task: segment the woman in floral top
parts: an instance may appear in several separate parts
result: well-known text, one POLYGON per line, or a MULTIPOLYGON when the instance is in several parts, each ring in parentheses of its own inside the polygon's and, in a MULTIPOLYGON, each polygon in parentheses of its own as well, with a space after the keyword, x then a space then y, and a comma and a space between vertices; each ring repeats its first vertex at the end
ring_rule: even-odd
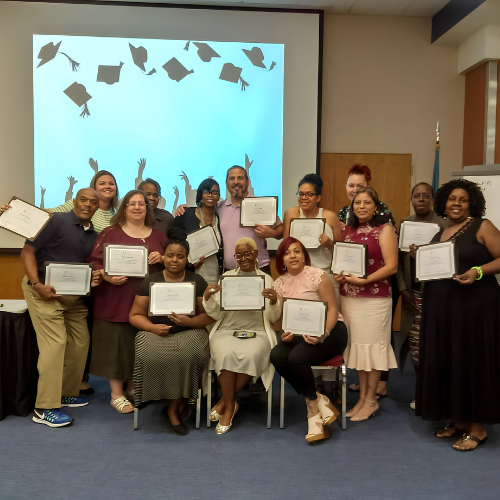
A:
POLYGON ((342 236, 343 241, 367 245, 368 255, 367 279, 340 273, 334 277, 340 283, 341 309, 348 328, 349 338, 344 357, 348 368, 357 369, 359 378, 360 394, 358 402, 347 414, 354 421, 367 420, 378 408, 376 389, 382 372, 398 366, 390 343, 392 316, 392 306, 390 278, 397 271, 398 259, 398 244, 394 227, 386 215, 380 214, 381 206, 376 192, 370 187, 361 187, 354 195, 351 205, 350 216, 342 236))

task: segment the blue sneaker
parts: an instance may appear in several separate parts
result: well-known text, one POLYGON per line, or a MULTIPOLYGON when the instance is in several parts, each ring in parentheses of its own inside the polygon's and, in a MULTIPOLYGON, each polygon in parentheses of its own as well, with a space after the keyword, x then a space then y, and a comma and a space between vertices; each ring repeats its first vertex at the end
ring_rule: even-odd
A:
POLYGON ((73 422, 73 418, 69 416, 64 413, 59 409, 34 409, 34 415, 32 419, 35 423, 45 424, 51 427, 61 427, 69 425, 73 422))
POLYGON ((80 407, 85 406, 89 404, 89 402, 86 398, 80 397, 62 397, 61 400, 61 406, 64 407, 80 407))

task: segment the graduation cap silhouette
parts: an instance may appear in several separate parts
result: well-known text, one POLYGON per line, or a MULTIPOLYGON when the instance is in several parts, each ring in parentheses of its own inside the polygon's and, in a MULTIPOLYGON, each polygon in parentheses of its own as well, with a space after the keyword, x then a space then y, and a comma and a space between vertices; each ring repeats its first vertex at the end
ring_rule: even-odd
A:
POLYGON ((92 98, 87 92, 85 86, 76 82, 75 82, 63 91, 77 106, 83 107, 82 113, 79 115, 83 118, 91 115, 87 106, 87 102, 92 98))
MULTIPOLYGON (((251 50, 243 49, 242 50, 254 66, 262 68, 267 69, 266 65, 263 63, 264 57, 262 50, 258 47, 254 46, 251 50)), ((276 62, 273 61, 268 71, 270 71, 276 66, 276 62)))
POLYGON ((72 71, 76 71, 80 65, 79 63, 75 61, 65 53, 58 50, 62 42, 58 42, 55 46, 52 41, 41 48, 38 55, 38 59, 41 59, 37 67, 37 68, 41 66, 54 59, 58 53, 64 55, 69 61, 72 67, 72 71))
MULTIPOLYGON (((201 42, 192 42, 198 49, 197 53, 201 60, 205 62, 210 62, 212 58, 221 56, 211 48, 208 44, 201 42)), ((188 41, 183 50, 189 50, 189 46, 190 42, 188 41)))
MULTIPOLYGON (((147 62, 148 58, 147 50, 142 46, 136 47, 129 43, 129 46, 134 64, 140 68, 145 74, 146 70, 144 64, 147 62)), ((154 68, 147 73, 147 77, 157 72, 154 68)))
POLYGON ((104 82, 109 85, 111 85, 119 81, 121 69, 124 64, 123 62, 120 62, 120 65, 116 66, 99 65, 98 70, 97 78, 97 82, 104 82))
POLYGON ((245 91, 249 84, 241 78, 242 68, 237 67, 230 63, 225 63, 220 74, 219 79, 234 83, 241 82, 241 90, 245 91))
POLYGON ((169 78, 178 82, 180 81, 188 75, 194 73, 194 70, 188 70, 174 57, 162 66, 168 74, 169 78))

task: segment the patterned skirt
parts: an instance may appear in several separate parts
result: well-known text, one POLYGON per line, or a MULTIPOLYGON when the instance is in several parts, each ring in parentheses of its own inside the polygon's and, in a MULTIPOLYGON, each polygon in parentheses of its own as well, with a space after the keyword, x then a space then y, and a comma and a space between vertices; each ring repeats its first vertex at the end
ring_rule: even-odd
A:
POLYGON ((188 398, 197 398, 203 372, 208 363, 209 356, 208 333, 205 329, 194 329, 164 337, 145 331, 138 332, 135 339, 135 363, 134 370, 135 406, 148 401, 154 400, 188 398))
POLYGON ((409 348, 411 357, 411 361, 414 366, 418 366, 419 356, 420 329, 420 325, 422 305, 422 296, 415 293, 415 295, 419 312, 415 316, 412 324, 410 328, 408 336, 409 342, 409 348))

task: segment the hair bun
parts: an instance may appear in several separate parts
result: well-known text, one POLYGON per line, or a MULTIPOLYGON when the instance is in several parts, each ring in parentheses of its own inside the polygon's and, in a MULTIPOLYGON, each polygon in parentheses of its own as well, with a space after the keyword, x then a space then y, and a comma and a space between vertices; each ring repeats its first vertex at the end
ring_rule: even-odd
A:
POLYGON ((182 228, 178 227, 172 227, 172 226, 167 228, 167 238, 170 240, 176 240, 180 241, 185 240, 187 239, 187 235, 186 231, 182 228))
POLYGON ((310 183, 320 187, 321 189, 323 186, 323 182, 321 176, 317 174, 313 173, 304 176, 302 180, 301 179, 301 184, 308 183, 310 183))

